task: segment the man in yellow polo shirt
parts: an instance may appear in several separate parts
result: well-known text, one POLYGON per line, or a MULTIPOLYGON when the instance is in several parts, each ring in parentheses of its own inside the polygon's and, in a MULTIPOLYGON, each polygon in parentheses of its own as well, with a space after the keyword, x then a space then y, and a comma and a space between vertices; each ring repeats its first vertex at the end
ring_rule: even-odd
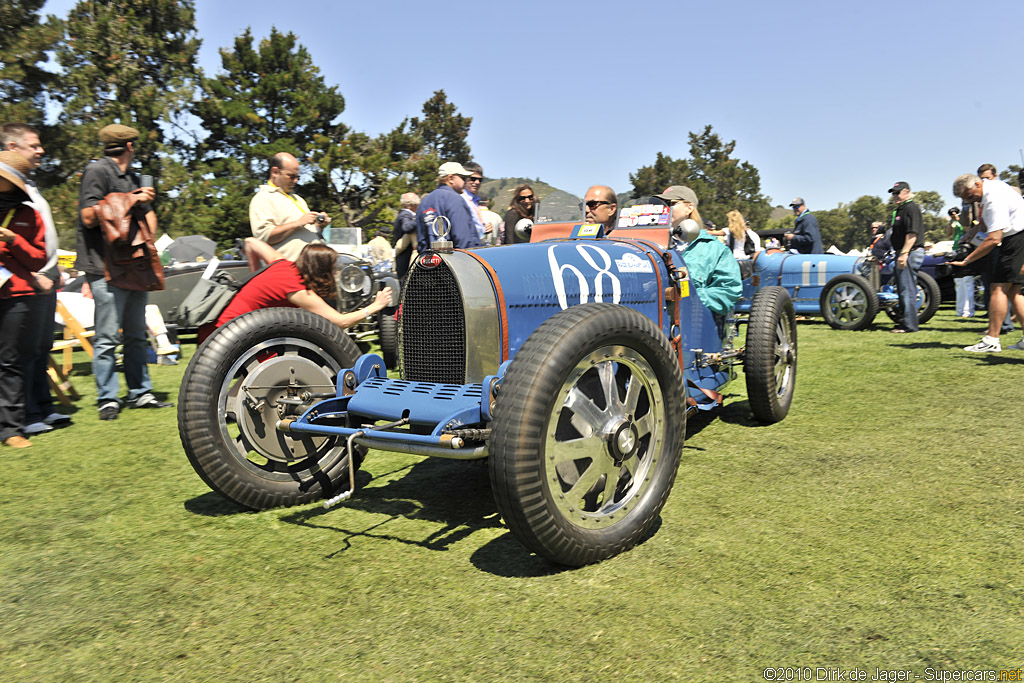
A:
POLYGON ((293 192, 299 178, 299 163, 293 155, 286 153, 278 153, 271 158, 268 183, 261 186, 250 202, 249 210, 252 233, 254 237, 271 245, 287 259, 294 261, 307 243, 324 243, 321 230, 331 222, 327 213, 310 211, 304 199, 293 192))

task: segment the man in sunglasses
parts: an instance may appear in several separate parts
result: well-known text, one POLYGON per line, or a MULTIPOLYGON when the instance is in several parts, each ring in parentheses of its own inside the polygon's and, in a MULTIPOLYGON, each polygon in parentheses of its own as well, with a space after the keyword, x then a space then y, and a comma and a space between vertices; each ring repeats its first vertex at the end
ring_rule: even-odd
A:
POLYGON ((438 239, 439 234, 448 231, 447 240, 452 242, 455 248, 465 249, 482 246, 468 205, 461 194, 466 187, 466 179, 474 175, 458 162, 445 162, 438 169, 438 187, 422 199, 417 214, 418 251, 422 253, 428 250, 432 242, 438 239))
POLYGON ((607 186, 592 186, 587 191, 584 199, 585 219, 587 223, 604 225, 606 235, 611 233, 615 225, 617 213, 617 198, 613 190, 607 186))
POLYGON ((483 179, 483 171, 481 166, 474 162, 463 163, 463 167, 470 172, 470 176, 466 178, 465 185, 462 195, 466 202, 470 210, 478 236, 482 242, 484 241, 486 228, 481 218, 481 200, 479 196, 479 192, 483 179))

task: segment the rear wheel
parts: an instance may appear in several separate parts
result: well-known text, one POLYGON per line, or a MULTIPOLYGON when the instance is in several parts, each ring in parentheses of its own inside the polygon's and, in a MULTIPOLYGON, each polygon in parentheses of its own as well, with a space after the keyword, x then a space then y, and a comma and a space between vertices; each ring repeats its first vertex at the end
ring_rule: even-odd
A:
MULTIPOLYGON (((178 411, 179 433, 186 454, 197 473, 212 489, 244 507, 260 509, 304 503, 333 493, 334 483, 348 473, 349 460, 344 441, 331 437, 286 434, 275 429, 282 417, 299 414, 325 395, 334 395, 336 374, 343 368, 352 366, 360 352, 344 332, 322 317, 299 309, 267 308, 241 316, 215 331, 199 348, 188 366, 179 391, 178 411)), ((366 451, 356 448, 356 467, 366 451)))
POLYGON ((650 529, 666 501, 674 481, 684 439, 686 407, 682 376, 676 356, 664 335, 645 315, 621 306, 598 303, 575 306, 548 319, 527 339, 509 367, 496 402, 489 461, 492 488, 499 511, 514 535, 531 550, 556 563, 577 566, 606 559, 635 545, 650 529))
MULTIPOLYGON (((938 309, 941 301, 941 293, 937 283, 929 274, 919 271, 916 276, 917 280, 918 300, 918 323, 923 324, 929 321, 934 315, 938 309)), ((902 307, 898 305, 886 309, 887 315, 897 324, 902 324, 902 307)))
POLYGON ((794 393, 797 364, 797 335, 795 315, 791 299, 784 288, 773 286, 760 289, 753 301, 747 329, 745 359, 745 374, 748 398, 754 416, 759 422, 772 423, 780 421, 787 415, 794 393))

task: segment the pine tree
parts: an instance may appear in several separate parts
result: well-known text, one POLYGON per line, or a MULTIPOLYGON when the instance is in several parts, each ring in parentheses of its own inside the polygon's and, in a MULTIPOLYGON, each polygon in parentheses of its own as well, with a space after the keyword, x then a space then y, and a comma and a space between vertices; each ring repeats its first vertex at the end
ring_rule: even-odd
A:
POLYGON ((289 152, 299 160, 301 177, 297 191, 313 209, 336 213, 338 206, 331 187, 330 166, 324 163, 331 149, 340 143, 347 130, 338 120, 344 108, 344 99, 335 86, 328 87, 308 52, 292 33, 282 34, 276 28, 256 46, 249 29, 236 38, 233 49, 221 49, 222 73, 202 81, 203 95, 192 108, 208 135, 197 148, 197 162, 204 164, 203 180, 219 205, 219 215, 210 227, 209 236, 223 243, 249 234, 248 205, 252 192, 267 176, 269 158, 279 152, 289 152))
POLYGON ((46 52, 52 49, 59 35, 61 25, 59 20, 51 16, 43 20, 38 13, 46 0, 6 0, 0 6, 0 86, 0 123, 23 122, 42 130, 45 119, 46 91, 57 75, 43 68, 48 60, 46 52))
POLYGON ((101 127, 116 122, 135 127, 142 133, 137 145, 137 167, 157 178, 158 198, 155 207, 163 229, 175 229, 175 219, 185 215, 169 198, 185 174, 182 155, 186 147, 185 129, 181 122, 197 86, 196 56, 201 41, 195 36, 195 12, 192 0, 81 0, 70 12, 64 23, 64 36, 55 53, 62 73, 52 91, 55 99, 62 107, 58 120, 61 134, 51 141, 50 153, 61 160, 55 181, 64 181, 48 197, 62 232, 73 226, 79 176, 88 161, 101 154, 97 133, 101 127))
POLYGON ((638 197, 660 193, 670 185, 683 184, 694 190, 700 200, 699 209, 703 218, 723 227, 727 224, 726 215, 731 209, 739 210, 754 229, 762 227, 770 212, 768 201, 761 193, 759 173, 754 165, 734 159, 735 141, 723 142, 709 124, 699 133, 689 133, 690 158, 676 160, 659 152, 654 165, 642 167, 634 174, 630 174, 630 181, 634 184, 633 196, 638 197))
POLYGON ((424 104, 422 109, 423 119, 413 117, 410 123, 411 131, 422 138, 426 152, 435 155, 443 162, 450 161, 461 163, 472 161, 472 153, 466 140, 473 118, 458 114, 456 106, 448 101, 444 90, 437 90, 424 104))

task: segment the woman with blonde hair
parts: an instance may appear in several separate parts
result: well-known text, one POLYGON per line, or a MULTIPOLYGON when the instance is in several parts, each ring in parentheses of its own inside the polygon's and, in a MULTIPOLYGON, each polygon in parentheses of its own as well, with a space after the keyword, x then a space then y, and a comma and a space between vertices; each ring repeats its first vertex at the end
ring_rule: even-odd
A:
POLYGON ((746 222, 739 210, 732 210, 727 213, 728 227, 727 231, 709 231, 710 234, 726 236, 725 242, 737 260, 750 259, 756 252, 761 250, 761 244, 760 237, 748 227, 746 222))

